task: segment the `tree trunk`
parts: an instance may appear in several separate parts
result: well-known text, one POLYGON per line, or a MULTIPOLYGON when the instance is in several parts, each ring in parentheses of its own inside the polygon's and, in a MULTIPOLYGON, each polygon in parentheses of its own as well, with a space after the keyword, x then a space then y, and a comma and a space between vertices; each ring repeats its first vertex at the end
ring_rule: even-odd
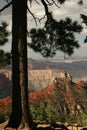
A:
POLYGON ((26 37, 27 29, 27 0, 13 0, 12 7, 12 80, 13 84, 12 97, 12 113, 9 120, 8 125, 5 127, 9 128, 8 127, 12 128, 21 129, 25 127, 27 127, 27 130, 31 129, 29 127, 31 123, 31 119, 29 111, 28 96, 28 81, 27 64, 27 35, 26 37))

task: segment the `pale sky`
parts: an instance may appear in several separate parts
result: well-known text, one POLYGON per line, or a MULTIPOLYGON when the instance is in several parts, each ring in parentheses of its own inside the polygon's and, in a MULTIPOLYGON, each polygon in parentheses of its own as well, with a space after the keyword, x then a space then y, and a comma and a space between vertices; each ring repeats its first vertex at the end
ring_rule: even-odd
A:
MULTIPOLYGON (((80 14, 84 14, 87 15, 87 0, 83 0, 84 2, 85 3, 81 6, 78 6, 77 2, 79 1, 77 0, 66 0, 66 2, 62 5, 58 5, 61 7, 59 8, 54 6, 49 9, 53 11, 54 18, 58 20, 63 19, 66 17, 69 17, 73 19, 71 20, 78 20, 78 22, 82 24, 82 21, 80 17, 80 14)), ((76 50, 75 49, 75 53, 71 56, 74 57, 86 57, 87 55, 87 44, 84 44, 83 41, 84 38, 87 34, 87 28, 84 24, 83 26, 84 26, 83 32, 79 35, 77 35, 77 39, 78 39, 81 46, 80 49, 76 50)), ((0 15, 0 24, 2 21, 6 21, 9 26, 8 25, 8 30, 11 31, 12 20, 11 19, 11 7, 9 8, 4 10, 0 15)), ((42 18, 44 15, 44 9, 42 5, 41 6, 41 2, 40 5, 39 5, 35 3, 32 3, 31 8, 30 6, 30 10, 34 13, 36 17, 42 18)), ((28 47, 28 57, 30 57, 36 59, 40 59, 44 58, 38 53, 35 53, 30 49, 28 47)), ((28 29, 29 31, 32 27, 36 27, 34 20, 32 20, 32 16, 31 16, 28 11, 28 29)), ((9 41, 5 46, 1 47, 0 48, 1 49, 5 49, 3 50, 7 51, 11 50, 11 37, 10 35, 9 41)), ((53 58, 58 58, 62 57, 63 59, 63 53, 58 51, 56 56, 53 58)), ((4 4, 6 4, 5 0, 0 0, 0 10, 2 6, 3 7, 4 4)), ((39 22, 37 28, 42 27, 44 25, 44 21, 46 20, 42 20, 40 25, 39 22)), ((39 1, 41 0, 36 0, 39 1)))

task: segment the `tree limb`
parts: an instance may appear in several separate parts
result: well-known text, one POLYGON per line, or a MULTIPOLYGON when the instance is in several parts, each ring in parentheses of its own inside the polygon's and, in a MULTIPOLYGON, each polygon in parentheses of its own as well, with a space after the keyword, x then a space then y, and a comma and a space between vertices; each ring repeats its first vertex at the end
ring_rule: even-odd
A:
POLYGON ((34 15, 30 10, 27 4, 27 8, 29 12, 32 16, 35 22, 35 23, 37 27, 37 23, 36 19, 37 19, 34 15))
POLYGON ((11 1, 10 3, 9 3, 2 8, 0 9, 0 13, 1 12, 5 9, 9 7, 12 3, 11 1))
MULTIPOLYGON (((32 16, 35 22, 35 23, 37 27, 37 20, 38 20, 40 24, 41 22, 41 20, 45 18, 46 14, 41 18, 39 18, 35 17, 35 16, 31 11, 28 6, 27 4, 27 8, 29 12, 32 16)), ((35 0, 35 1, 36 1, 37 0, 35 0)))
POLYGON ((48 18, 49 14, 49 10, 47 4, 44 0, 41 0, 42 4, 43 4, 45 9, 45 13, 47 16, 48 18))
POLYGON ((50 4, 50 6, 53 5, 53 2, 49 2, 49 0, 46 0, 49 6, 50 4))
POLYGON ((54 5, 58 7, 59 8, 60 8, 57 3, 53 0, 52 0, 54 5))
POLYGON ((34 1, 39 5, 41 4, 36 0, 34 1))

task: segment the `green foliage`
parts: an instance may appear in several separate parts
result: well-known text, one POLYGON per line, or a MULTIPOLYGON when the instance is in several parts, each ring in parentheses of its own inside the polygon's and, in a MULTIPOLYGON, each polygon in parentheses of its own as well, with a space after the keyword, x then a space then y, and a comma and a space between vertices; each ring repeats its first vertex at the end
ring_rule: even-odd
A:
POLYGON ((4 45, 8 40, 7 36, 8 37, 9 36, 9 32, 7 30, 7 26, 8 26, 6 22, 2 22, 1 26, 0 27, 0 45, 4 45))
POLYGON ((87 27, 87 16, 83 14, 80 14, 80 15, 82 19, 84 24, 86 24, 87 27))
MULTIPOLYGON (((87 16, 83 14, 80 14, 80 15, 82 19, 84 24, 87 26, 87 16)), ((87 43, 87 35, 85 39, 84 38, 84 43, 87 43)))
POLYGON ((12 111, 6 110, 1 113, 0 114, 0 123, 1 123, 5 122, 9 117, 11 112, 12 111))
POLYGON ((34 119, 38 120, 36 119, 43 121, 52 122, 61 121, 62 119, 60 115, 60 113, 58 116, 51 105, 41 103, 39 106, 31 106, 30 108, 32 115, 33 119, 34 119))
POLYGON ((80 47, 78 43, 79 42, 75 40, 75 35, 73 34, 78 33, 80 33, 82 30, 82 26, 76 21, 73 22, 70 18, 66 18, 65 20, 56 21, 52 16, 50 13, 47 22, 46 20, 45 27, 42 29, 31 29, 30 34, 31 39, 31 43, 28 44, 30 48, 31 47, 35 52, 38 52, 42 54, 44 58, 45 57, 53 57, 56 53, 57 50, 59 50, 63 52, 64 54, 68 54, 70 57, 73 53, 75 48, 79 48, 80 47))
POLYGON ((32 106, 31 104, 30 108, 31 114, 33 119, 35 120, 39 120, 48 122, 52 123, 55 122, 53 123, 58 122, 64 122, 62 123, 67 122, 70 124, 78 124, 80 126, 85 126, 87 123, 87 113, 83 112, 78 114, 72 114, 74 115, 70 114, 64 114, 63 112, 63 114, 57 111, 57 110, 56 106, 51 105, 47 104, 45 104, 41 103, 41 104, 38 105, 40 106, 32 106))
MULTIPOLYGON (((0 27, 0 46, 4 45, 8 40, 9 32, 7 31, 7 27, 8 25, 4 22, 3 21, 0 27)), ((8 64, 10 64, 11 54, 9 52, 5 52, 2 50, 0 50, 0 67, 4 66, 8 64)))
POLYGON ((9 52, 5 52, 2 50, 0 50, 0 67, 5 66, 8 64, 10 64, 11 54, 9 52))

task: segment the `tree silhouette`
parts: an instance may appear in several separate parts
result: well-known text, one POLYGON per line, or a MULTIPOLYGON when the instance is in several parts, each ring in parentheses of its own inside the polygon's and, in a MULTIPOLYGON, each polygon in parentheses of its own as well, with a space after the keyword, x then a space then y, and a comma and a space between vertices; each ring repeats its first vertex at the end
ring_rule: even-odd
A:
MULTIPOLYGON (((2 22, 0 26, 0 46, 6 45, 5 44, 8 40, 7 36, 8 37, 9 36, 9 32, 7 30, 7 26, 6 22, 2 22)), ((0 69, 3 65, 4 66, 8 64, 10 64, 11 54, 9 52, 5 52, 2 50, 0 50, 0 69)))
MULTIPOLYGON (((83 14, 80 14, 80 15, 82 19, 84 24, 87 26, 87 16, 83 14)), ((84 43, 87 43, 87 35, 85 39, 84 38, 84 43)))
POLYGON ((82 30, 82 26, 76 21, 73 22, 70 18, 67 18, 64 20, 57 21, 51 17, 50 17, 49 21, 46 21, 45 26, 43 29, 31 29, 30 33, 31 41, 28 45, 36 52, 40 52, 44 57, 53 57, 56 53, 57 50, 59 50, 63 52, 64 53, 64 57, 65 59, 65 54, 68 54, 70 57, 73 53, 75 48, 79 48, 81 46, 78 44, 78 40, 77 42, 75 38, 75 33, 80 33, 82 30))

